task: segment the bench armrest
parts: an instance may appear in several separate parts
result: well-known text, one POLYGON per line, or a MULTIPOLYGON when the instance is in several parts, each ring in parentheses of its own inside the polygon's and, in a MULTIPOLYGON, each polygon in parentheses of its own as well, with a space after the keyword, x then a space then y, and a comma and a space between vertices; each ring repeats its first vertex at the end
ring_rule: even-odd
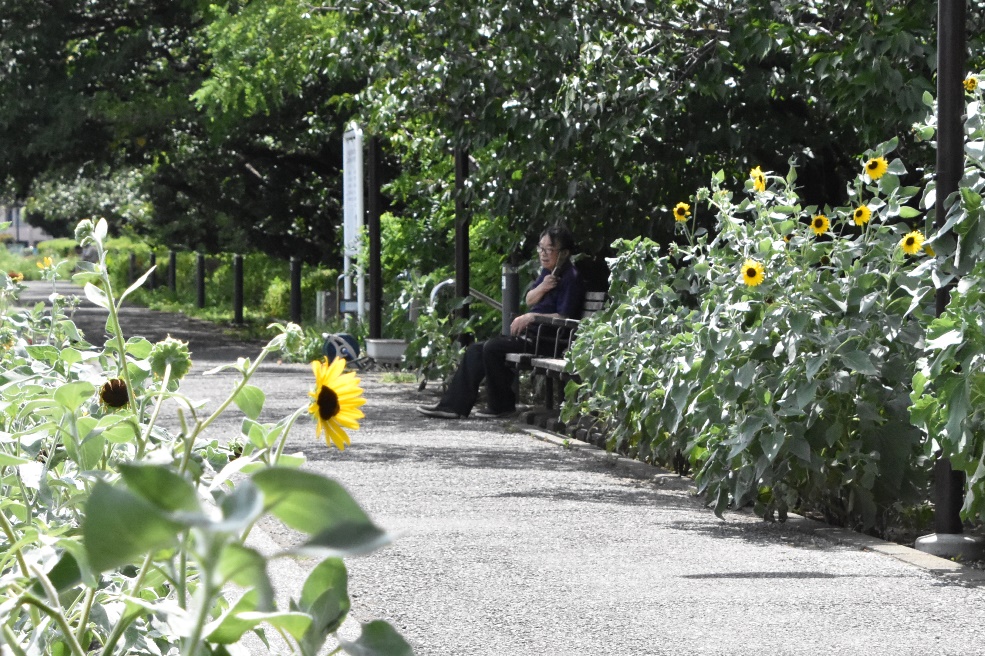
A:
POLYGON ((578 320, 561 317, 545 316, 538 315, 534 317, 524 334, 528 347, 528 353, 537 357, 560 358, 565 350, 569 347, 580 324, 578 320))

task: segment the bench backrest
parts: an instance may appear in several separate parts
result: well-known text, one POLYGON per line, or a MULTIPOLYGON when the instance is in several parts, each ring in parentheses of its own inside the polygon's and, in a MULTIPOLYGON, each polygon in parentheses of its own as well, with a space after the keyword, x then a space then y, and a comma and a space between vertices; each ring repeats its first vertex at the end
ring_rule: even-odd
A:
POLYGON ((607 296, 607 292, 601 291, 587 291, 584 296, 582 318, 587 318, 603 308, 607 296))
MULTIPOLYGON (((560 358, 573 341, 579 325, 579 320, 556 317, 544 317, 537 320, 527 328, 527 336, 530 352, 539 357, 560 358)), ((587 291, 584 296, 583 305, 582 319, 594 314, 602 309, 608 296, 607 292, 601 291, 587 291)))

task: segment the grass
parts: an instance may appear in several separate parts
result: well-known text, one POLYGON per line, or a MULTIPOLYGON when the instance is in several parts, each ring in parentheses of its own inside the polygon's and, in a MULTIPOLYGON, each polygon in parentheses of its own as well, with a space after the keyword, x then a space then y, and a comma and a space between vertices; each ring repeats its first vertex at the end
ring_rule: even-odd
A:
POLYGON ((417 382, 417 374, 410 372, 385 372, 381 377, 381 381, 384 383, 398 383, 402 384, 415 383, 417 382))

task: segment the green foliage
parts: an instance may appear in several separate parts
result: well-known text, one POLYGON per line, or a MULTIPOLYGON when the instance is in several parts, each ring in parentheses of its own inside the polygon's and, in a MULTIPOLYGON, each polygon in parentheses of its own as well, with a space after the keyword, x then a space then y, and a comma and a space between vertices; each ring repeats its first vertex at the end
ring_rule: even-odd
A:
MULTIPOLYGON (((137 291, 135 300, 146 305, 177 307, 190 314, 197 313, 197 253, 176 252, 176 289, 172 293, 167 286, 168 252, 151 246, 144 240, 128 238, 109 239, 106 246, 108 273, 115 289, 125 289, 134 279, 148 270, 152 252, 156 258, 155 285, 153 289, 143 288, 137 291)), ((244 312, 265 326, 269 321, 288 319, 290 314, 290 263, 261 253, 250 253, 243 256, 243 284, 244 312)), ((231 320, 233 309, 234 280, 233 271, 233 253, 206 256, 206 314, 231 320)), ((301 294, 303 321, 314 321, 317 291, 334 291, 337 273, 333 270, 302 265, 301 294)))
POLYGON ((53 235, 68 236, 80 219, 88 217, 102 216, 119 229, 145 224, 152 220, 153 205, 141 186, 146 172, 134 169, 111 169, 105 166, 101 172, 80 172, 75 179, 66 179, 52 175, 47 179, 37 181, 27 207, 29 219, 43 226, 53 235))
MULTIPOLYGON (((10 274, 20 273, 25 280, 37 280, 41 278, 42 274, 37 265, 47 253, 44 249, 39 248, 39 254, 35 255, 28 252, 21 254, 0 247, 0 271, 10 274)), ((63 262, 55 255, 52 259, 56 261, 63 270, 68 270, 72 265, 67 261, 63 262)))
MULTIPOLYGON (((911 419, 927 434, 927 455, 939 453, 951 460, 953 466, 967 474, 968 486, 962 511, 966 518, 980 521, 985 515, 985 343, 982 320, 985 315, 985 297, 982 293, 985 264, 982 238, 984 229, 982 195, 985 191, 985 166, 982 155, 985 150, 985 119, 980 82, 985 72, 971 78, 979 83, 971 94, 965 121, 965 173, 958 192, 947 200, 945 221, 929 242, 939 255, 932 274, 949 293, 950 299, 945 311, 928 326, 923 355, 913 376, 911 419)), ((936 126, 932 122, 916 128, 928 138, 933 137, 936 126)), ((936 199, 934 186, 929 186, 924 198, 925 205, 932 206, 936 199)))
MULTIPOLYGON (((796 192, 797 171, 792 165, 785 177, 766 173, 764 189, 757 190, 751 177, 739 199, 723 186, 724 174, 715 176, 710 187, 698 191, 691 221, 677 224, 688 245, 662 250, 648 239, 622 242, 612 266, 612 306, 591 318, 572 348, 571 362, 585 383, 569 386, 567 415, 579 410, 600 413, 614 428, 614 445, 644 458, 667 461, 681 448, 697 467, 696 483, 719 514, 729 506, 753 505, 762 517, 784 516, 790 508, 815 511, 840 524, 881 527, 894 504, 914 504, 924 498, 927 477, 921 435, 907 420, 912 369, 922 346, 923 329, 935 298, 923 250, 907 256, 900 241, 912 229, 901 217, 914 215, 906 208, 920 189, 899 186, 905 167, 898 158, 888 163, 889 172, 875 180, 861 174, 850 190, 851 205, 836 207, 804 206, 796 192), (710 234, 698 227, 706 210, 716 219, 716 231, 710 234), (872 219, 859 228, 853 218, 858 207, 869 207, 872 219), (811 224, 819 214, 828 217, 831 227, 816 234, 811 224), (762 282, 753 266, 763 266, 762 282)), ((897 144, 894 139, 865 154, 864 159, 889 156, 897 144)))
MULTIPOLYGON (((83 245, 96 249, 96 262, 81 262, 76 277, 90 301, 108 310, 110 339, 102 349, 85 343, 65 313, 66 299, 55 297, 52 309, 15 309, 17 286, 6 278, 0 291, 4 319, 0 372, 5 437, 0 445, 2 510, 0 524, 5 556, 0 562, 0 626, 7 651, 84 656, 95 645, 105 654, 230 654, 246 633, 280 632, 290 653, 314 656, 330 640, 335 652, 374 656, 413 653, 405 641, 384 621, 365 624, 360 638, 350 643, 334 635, 349 614, 348 575, 341 558, 371 551, 391 540, 336 481, 301 469, 305 455, 284 453, 286 437, 309 404, 304 398, 295 412, 273 423, 260 423, 266 395, 249 381, 267 356, 300 343, 300 327, 283 324, 255 360, 245 358, 213 370, 236 373, 233 389, 211 414, 203 415, 201 402, 181 393, 181 379, 190 366, 187 345, 172 339, 154 345, 139 337, 124 338, 118 315, 124 299, 145 281, 144 276, 123 292, 115 292, 106 267, 106 221, 83 221, 76 231, 83 245), (267 570, 268 557, 245 544, 253 527, 267 516, 301 533, 303 542, 270 558, 303 555, 318 559, 296 599, 279 608, 267 570), (202 438, 203 431, 234 403, 245 415, 241 438, 228 445, 202 438), (182 430, 173 433, 157 421, 162 404, 175 404, 182 430)), ((45 266, 43 276, 54 279, 57 267, 45 266)))
POLYGON ((470 333, 469 323, 456 318, 452 315, 440 315, 430 308, 418 316, 417 333, 414 339, 408 343, 405 353, 405 359, 408 366, 417 369, 421 389, 425 387, 428 381, 438 380, 444 387, 459 365, 464 348, 457 337, 470 333))
MULTIPOLYGON (((617 237, 643 235, 667 243, 673 231, 657 217, 720 168, 737 179, 755 163, 779 171, 792 153, 799 159, 805 202, 843 204, 860 144, 898 137, 900 153, 916 171, 930 164, 931 150, 908 129, 922 115, 921 95, 933 88, 936 2, 754 2, 723 6, 698 3, 491 2, 330 2, 316 8, 298 0, 215 3, 99 0, 47 15, 43 5, 2 0, 0 175, 11 196, 32 198, 32 207, 56 224, 97 214, 166 245, 215 252, 255 248, 339 267, 341 131, 354 117, 382 141, 390 228, 411 249, 389 251, 387 279, 405 270, 426 272, 448 263, 450 217, 455 201, 466 201, 477 222, 490 223, 480 242, 484 251, 523 260, 542 226, 562 218, 572 225, 586 251, 601 252, 617 237), (468 151, 471 177, 460 193, 452 189, 450 153, 454 146, 468 151)), ((970 3, 968 30, 973 65, 980 63, 983 12, 978 1, 970 3)), ((475 251, 480 270, 490 263, 475 251)))

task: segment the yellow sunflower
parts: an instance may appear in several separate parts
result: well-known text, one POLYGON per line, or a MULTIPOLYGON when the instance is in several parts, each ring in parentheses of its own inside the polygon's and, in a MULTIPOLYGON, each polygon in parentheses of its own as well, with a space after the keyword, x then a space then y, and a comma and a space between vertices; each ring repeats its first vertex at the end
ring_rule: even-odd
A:
POLYGON ((690 205, 683 202, 679 202, 673 210, 676 222, 685 222, 691 214, 690 209, 690 205))
POLYGON ((964 89, 968 92, 973 92, 977 89, 978 85, 978 81, 976 77, 970 76, 963 81, 964 89))
POLYGON ((811 228, 816 235, 819 236, 827 232, 830 226, 829 218, 822 214, 819 214, 814 216, 811 223, 811 228))
POLYGON ((853 215, 853 220, 856 225, 861 226, 869 222, 871 215, 871 211, 867 206, 863 205, 855 208, 853 215))
POLYGON ((888 164, 884 157, 876 157, 868 160, 865 166, 865 171, 872 180, 876 180, 882 177, 888 170, 888 164))
POLYGON ((900 242, 900 246, 905 253, 909 255, 915 255, 921 251, 925 237, 919 231, 912 231, 904 236, 900 242))
POLYGON ((757 166, 750 171, 750 178, 752 178, 754 190, 758 192, 762 192, 766 190, 766 179, 764 174, 759 166, 757 166))
POLYGON ((741 275, 741 280, 748 286, 753 287, 762 283, 764 279, 764 265, 756 260, 748 259, 742 264, 741 275))
POLYGON ((316 384, 315 390, 308 394, 313 400, 307 411, 313 415, 316 423, 316 437, 320 437, 324 431, 326 444, 334 444, 340 451, 351 442, 344 428, 355 430, 359 428, 358 421, 365 416, 359 408, 365 404, 359 378, 353 372, 343 373, 347 361, 343 358, 337 358, 329 363, 326 357, 319 361, 312 361, 312 366, 316 384))
POLYGON ((53 267, 53 261, 51 257, 45 256, 44 258, 36 263, 37 268, 44 270, 49 269, 53 267))

